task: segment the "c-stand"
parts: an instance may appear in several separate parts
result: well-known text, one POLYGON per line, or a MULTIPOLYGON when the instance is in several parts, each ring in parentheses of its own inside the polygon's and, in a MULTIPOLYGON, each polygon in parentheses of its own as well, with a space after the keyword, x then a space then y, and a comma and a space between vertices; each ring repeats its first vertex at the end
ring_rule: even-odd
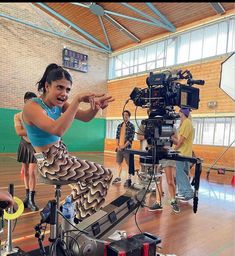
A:
MULTIPOLYGON (((159 160, 164 159, 180 161, 187 161, 191 163, 195 164, 195 172, 193 180, 191 184, 194 188, 193 206, 193 210, 195 214, 197 212, 198 204, 198 194, 200 183, 200 177, 202 169, 202 161, 200 158, 192 157, 188 157, 179 155, 177 151, 170 151, 163 154, 155 154, 155 160, 152 164, 159 164, 159 160)), ((135 171, 134 162, 134 154, 138 155, 152 158, 152 154, 151 156, 148 151, 135 150, 127 149, 126 152, 129 153, 129 174, 130 174, 134 175, 135 171)))

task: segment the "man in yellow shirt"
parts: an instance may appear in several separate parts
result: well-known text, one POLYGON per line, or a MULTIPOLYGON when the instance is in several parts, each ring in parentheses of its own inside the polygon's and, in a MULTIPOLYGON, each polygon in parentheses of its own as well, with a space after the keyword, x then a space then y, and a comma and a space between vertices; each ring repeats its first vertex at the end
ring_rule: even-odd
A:
MULTIPOLYGON (((180 118, 180 126, 178 130, 178 141, 174 149, 180 151, 180 154, 184 156, 191 157, 192 157, 193 134, 194 132, 192 122, 189 117, 190 113, 190 112, 189 108, 181 108, 179 112, 180 118)), ((193 190, 190 183, 189 178, 190 162, 186 161, 176 161, 176 184, 178 188, 178 198, 187 201, 193 198, 193 190)))

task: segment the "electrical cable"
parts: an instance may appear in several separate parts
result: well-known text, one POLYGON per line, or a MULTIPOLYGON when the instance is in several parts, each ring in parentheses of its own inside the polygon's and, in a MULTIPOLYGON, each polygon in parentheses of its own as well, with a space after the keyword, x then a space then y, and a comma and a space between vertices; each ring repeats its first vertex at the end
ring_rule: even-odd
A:
POLYGON ((52 244, 50 251, 50 255, 49 253, 50 256, 54 256, 54 251, 56 252, 55 256, 57 256, 56 246, 60 243, 61 243, 61 246, 64 245, 66 246, 66 248, 65 250, 62 246, 61 249, 62 249, 64 254, 66 255, 64 256, 72 256, 69 249, 67 248, 69 248, 67 244, 62 240, 60 239, 62 238, 56 238, 56 239, 52 244))
POLYGON ((154 176, 151 176, 151 178, 148 184, 145 192, 140 202, 139 203, 139 204, 134 214, 135 218, 135 223, 137 227, 141 234, 144 232, 141 230, 137 221, 137 214, 140 207, 144 201, 150 186, 150 185, 152 181, 152 177, 154 176))
MULTIPOLYGON (((157 159, 156 160, 158 152, 156 151, 155 153, 155 149, 157 149, 154 138, 152 141, 153 143, 154 149, 152 157, 154 159, 153 162, 152 167, 155 172, 154 168, 156 161, 157 160, 157 166, 158 164, 157 171, 158 172, 159 163, 159 159, 157 159)), ((160 206, 162 202, 161 196, 162 197, 159 187, 157 184, 157 179, 156 182, 156 187, 157 189, 156 194, 158 191, 160 200, 160 206)), ((153 172, 154 174, 156 173, 154 172, 153 172)))
POLYGON ((73 256, 71 253, 71 252, 67 243, 64 241, 60 239, 61 244, 66 246, 66 247, 65 251, 64 251, 67 256, 73 256))
POLYGON ((19 218, 15 219, 13 228, 12 229, 12 234, 14 232, 18 219, 19 218))
MULTIPOLYGON (((73 237, 69 235, 64 236, 66 239, 66 237, 71 238, 76 244, 79 251, 80 247, 77 240, 73 237)), ((72 254, 75 256, 74 253, 72 254)), ((71 229, 71 231, 72 231, 72 230, 71 229)))
MULTIPOLYGON (((134 214, 135 216, 135 223, 137 227, 141 234, 142 233, 144 232, 141 230, 137 221, 137 214, 139 209, 142 204, 143 206, 143 203, 147 194, 151 183, 153 178, 154 171, 153 171, 149 182, 147 186, 146 190, 134 214)), ((135 116, 135 121, 139 130, 144 133, 144 132, 140 127, 137 122, 136 117, 137 108, 138 106, 135 109, 135 113, 134 118, 135 116)), ((123 107, 123 111, 122 114, 125 110, 125 108, 130 99, 130 97, 125 103, 123 107)), ((134 133, 137 134, 142 135, 144 135, 137 132, 134 133)), ((123 121, 126 123, 124 119, 124 118, 123 116, 123 121)), ((139 95, 137 99, 141 96, 139 95)), ((145 204, 144 205, 145 207, 145 204)))
POLYGON ((137 132, 134 133, 138 135, 143 135, 144 134, 144 130, 141 129, 137 121, 136 116, 138 106, 136 106, 135 111, 135 122, 137 126, 138 130, 139 130, 143 133, 142 134, 137 132))

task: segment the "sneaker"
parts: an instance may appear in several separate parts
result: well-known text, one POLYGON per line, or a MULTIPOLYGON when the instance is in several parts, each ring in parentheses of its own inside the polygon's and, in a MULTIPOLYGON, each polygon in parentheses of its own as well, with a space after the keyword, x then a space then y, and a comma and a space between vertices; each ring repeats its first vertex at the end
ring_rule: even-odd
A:
POLYGON ((192 198, 193 200, 193 196, 189 197, 184 197, 180 199, 179 200, 179 201, 184 203, 185 201, 185 203, 189 202, 192 198))
POLYGON ((178 205, 176 200, 173 200, 171 203, 172 210, 176 213, 179 213, 180 211, 180 209, 178 205))
POLYGON ((112 184, 122 183, 121 182, 121 178, 117 177, 113 180, 112 184))
POLYGON ((157 203, 154 203, 150 208, 149 206, 149 211, 162 211, 163 208, 161 204, 157 203))
POLYGON ((131 185, 131 179, 127 179, 124 184, 124 187, 130 187, 131 185))
POLYGON ((177 193, 176 194, 175 198, 180 199, 185 199, 185 196, 181 194, 177 193))

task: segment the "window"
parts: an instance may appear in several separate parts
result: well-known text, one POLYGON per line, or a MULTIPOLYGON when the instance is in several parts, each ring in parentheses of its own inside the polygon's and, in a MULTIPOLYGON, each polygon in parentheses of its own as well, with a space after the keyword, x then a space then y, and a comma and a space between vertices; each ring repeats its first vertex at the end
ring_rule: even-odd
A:
POLYGON ((235 117, 233 117, 231 121, 231 125, 230 138, 229 144, 232 144, 230 143, 234 142, 233 145, 234 147, 235 145, 235 141, 234 143, 235 139, 235 117))
POLYGON ((115 69, 117 70, 122 68, 122 55, 118 55, 117 57, 116 55, 115 62, 115 69))
POLYGON ((155 69, 156 65, 156 54, 157 48, 156 44, 154 44, 147 47, 147 70, 150 70, 155 69))
MULTIPOLYGON (((193 126, 195 130, 194 140, 193 142, 194 144, 203 145, 226 146, 229 146, 233 141, 232 147, 235 147, 235 117, 217 117, 213 118, 192 118, 193 126)), ((122 122, 122 118, 117 120, 107 120, 106 125, 106 138, 112 139, 116 139, 116 132, 118 124, 122 122)), ((141 122, 141 119, 131 120, 131 121, 135 126, 135 131, 138 132, 138 126, 141 122)), ((180 123, 177 119, 175 125, 177 129, 180 123)), ((135 140, 137 137, 135 134, 135 140)))
POLYGON ((207 118, 209 119, 204 119, 203 127, 202 140, 202 144, 211 145, 213 144, 214 135, 214 131, 215 119, 213 118, 207 118))
POLYGON ((156 67, 159 68, 164 66, 165 52, 164 53, 165 49, 165 43, 163 40, 161 43, 160 41, 157 45, 157 55, 156 60, 157 64, 156 62, 156 67))
POLYGON ((191 34, 187 33, 182 35, 179 37, 179 42, 177 58, 177 63, 183 63, 188 61, 189 57, 189 45, 190 35, 191 34))
POLYGON ((213 56, 216 54, 217 40, 217 36, 218 24, 214 24, 216 25, 206 27, 204 30, 203 50, 203 53, 202 57, 204 58, 208 57, 213 56))
POLYGON ((141 64, 146 63, 146 49, 144 48, 142 48, 138 50, 138 64, 141 64))
POLYGON ((228 43, 228 47, 227 52, 231 52, 235 51, 235 19, 231 19, 233 20, 230 20, 229 25, 228 43))
POLYGON ((226 53, 227 42, 228 28, 228 23, 226 22, 222 22, 219 24, 218 31, 217 48, 217 55, 221 54, 226 53))
POLYGON ((203 120, 201 119, 193 118, 193 125, 195 130, 194 141, 195 144, 201 144, 202 134, 202 128, 203 120))
POLYGON ((129 67, 130 65, 130 54, 128 51, 126 54, 125 52, 122 56, 122 67, 125 68, 129 67))
POLYGON ((150 62, 155 61, 156 57, 156 44, 152 44, 154 45, 151 45, 147 47, 147 62, 150 62))
POLYGON ((189 61, 194 61, 192 60, 200 59, 202 57, 202 53, 203 35, 203 30, 201 29, 199 29, 192 32, 191 33, 190 46, 189 61))
POLYGON ((127 51, 126 52, 110 58, 109 64, 110 66, 109 79, 152 70, 197 60, 235 51, 235 19, 234 16, 211 25, 209 25, 183 33, 179 35, 175 35, 171 37, 151 44, 127 51))
POLYGON ((224 145, 228 145, 230 144, 229 139, 229 138, 231 134, 231 125, 232 119, 230 118, 225 118, 225 125, 224 140, 224 145))
POLYGON ((225 120, 227 119, 223 118, 217 118, 215 124, 214 142, 214 145, 222 145, 224 144, 225 128, 226 125, 225 120))

